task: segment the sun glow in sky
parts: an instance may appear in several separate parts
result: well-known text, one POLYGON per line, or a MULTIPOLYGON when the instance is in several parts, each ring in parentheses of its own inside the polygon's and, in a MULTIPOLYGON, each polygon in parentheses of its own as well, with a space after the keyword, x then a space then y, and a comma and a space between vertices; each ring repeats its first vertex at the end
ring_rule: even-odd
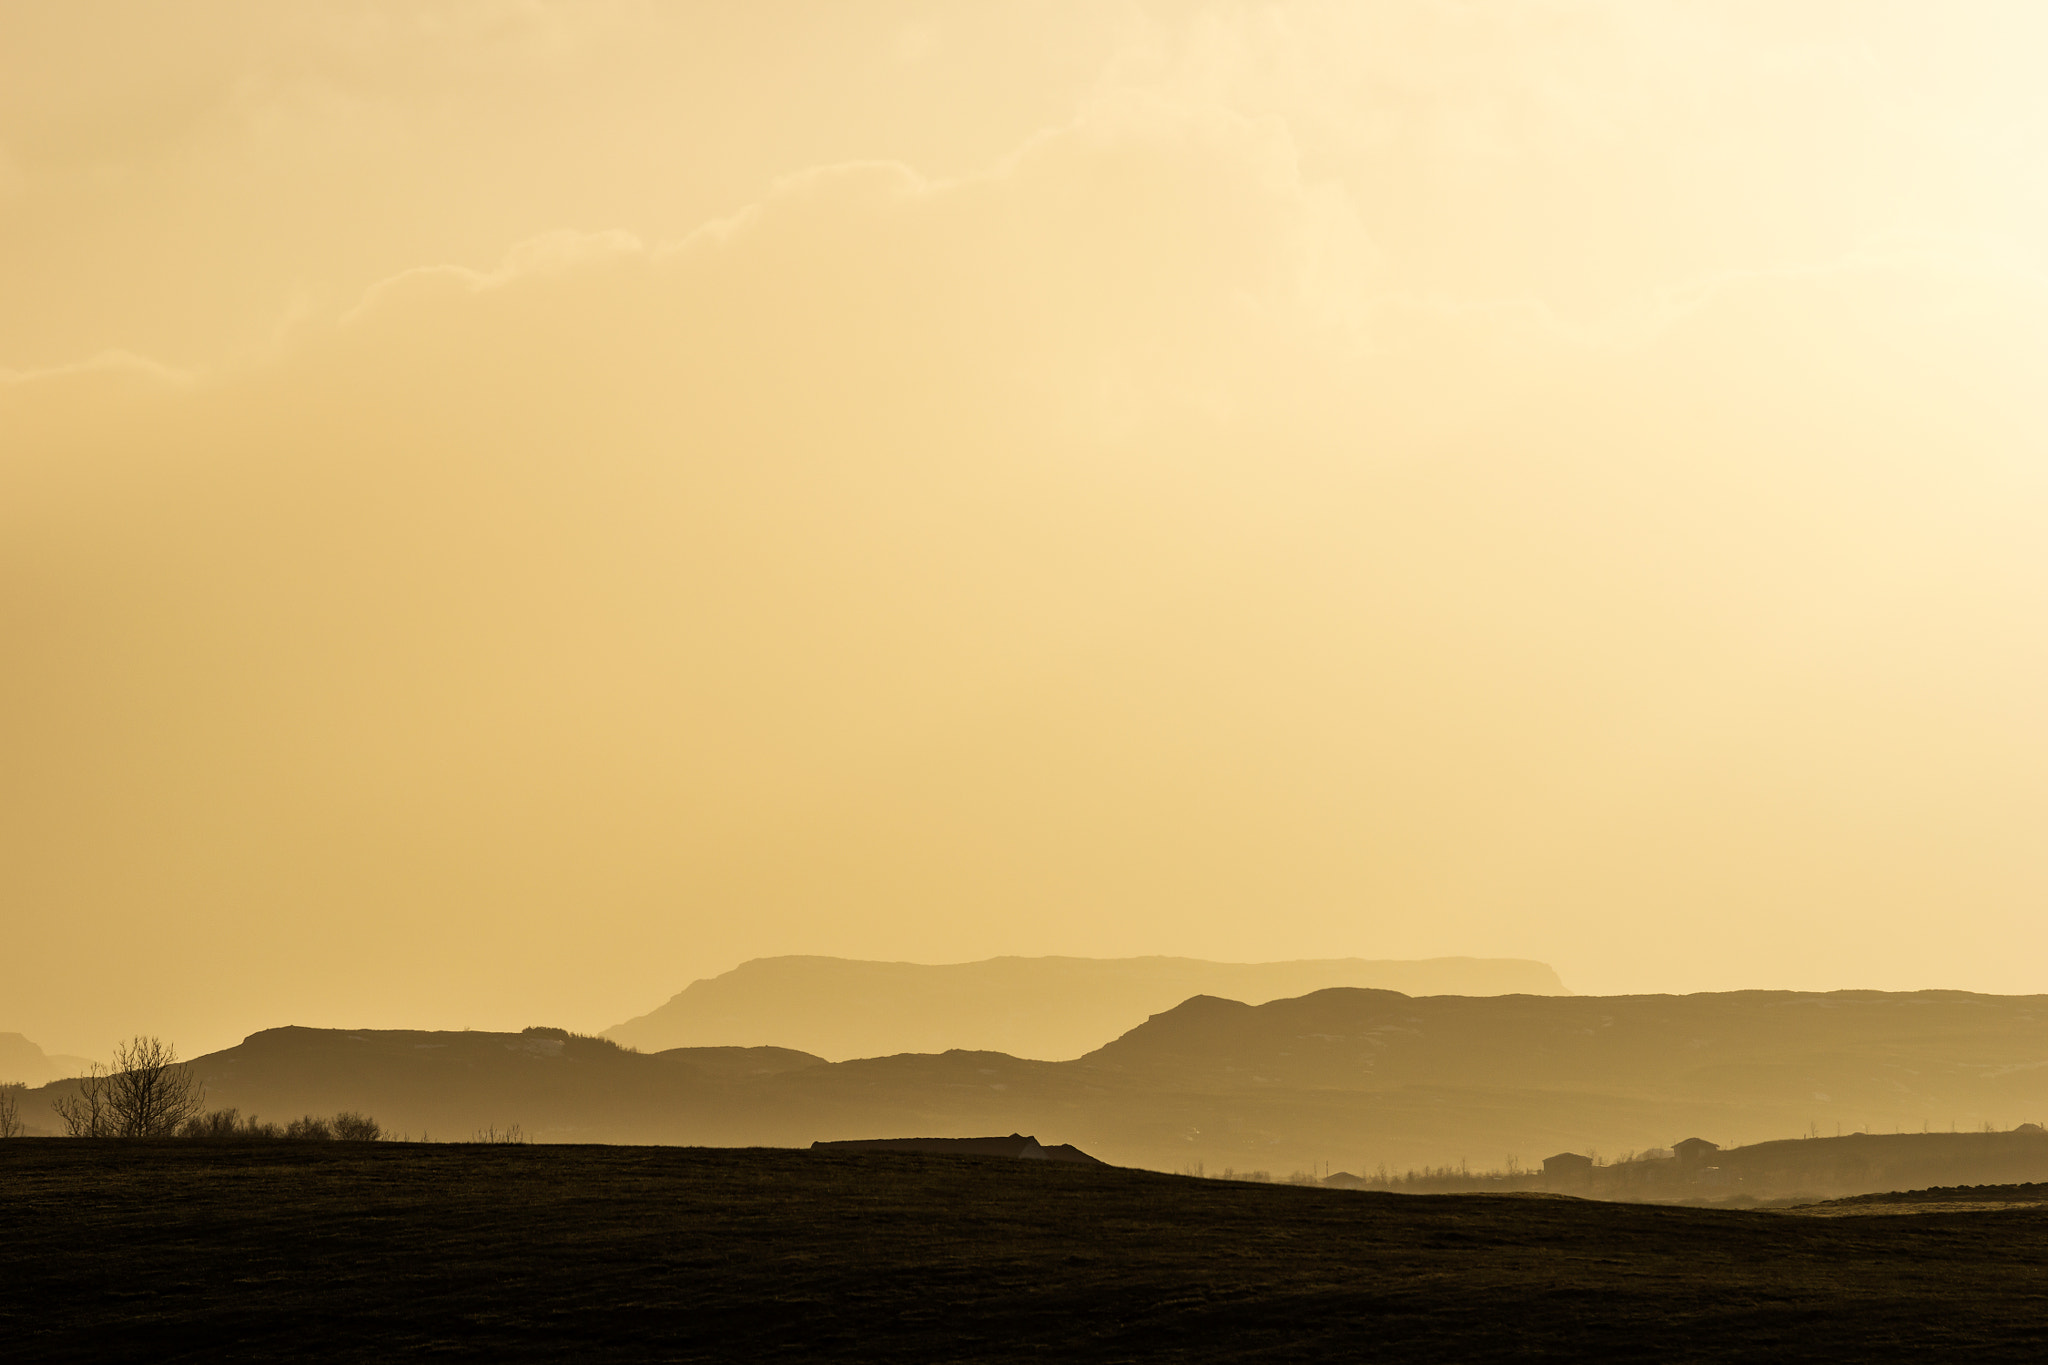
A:
POLYGON ((90 1055, 139 1030, 203 1051, 272 1024, 603 1028, 745 958, 791 951, 946 962, 1002 954, 1541 958, 1581 993, 1846 986, 2048 992, 2048 12, 2028 0, 1502 0, 655 4, 627 0, 10 0, 0 20, 0 1028, 90 1055))

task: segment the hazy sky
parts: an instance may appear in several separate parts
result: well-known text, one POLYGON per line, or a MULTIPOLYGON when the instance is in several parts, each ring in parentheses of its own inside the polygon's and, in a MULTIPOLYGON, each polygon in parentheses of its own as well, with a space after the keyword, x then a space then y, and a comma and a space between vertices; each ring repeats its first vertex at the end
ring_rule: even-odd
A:
POLYGON ((202 1051, 272 1024, 602 1028, 746 957, 793 952, 943 961, 1013 954, 1541 958, 1581 992, 1856 986, 2048 991, 2048 19, 2036 0, 1348 0, 1344 3, 488 0, 7 0, 0 22, 0 1028, 93 1055, 138 1029, 202 1051))

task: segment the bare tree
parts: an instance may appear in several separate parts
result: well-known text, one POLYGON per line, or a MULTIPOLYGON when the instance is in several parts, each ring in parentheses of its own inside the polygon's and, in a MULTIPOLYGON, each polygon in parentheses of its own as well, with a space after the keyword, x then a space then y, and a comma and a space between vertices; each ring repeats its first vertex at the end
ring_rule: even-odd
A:
POLYGON ((78 1088, 74 1093, 64 1095, 52 1101, 52 1108, 64 1125, 68 1136, 93 1138, 117 1136, 110 1102, 111 1080, 102 1064, 92 1063, 85 1074, 77 1078, 78 1088))
POLYGON ((173 1137, 180 1125, 200 1112, 204 1089, 188 1065, 179 1062, 175 1047, 152 1036, 138 1036, 115 1051, 113 1083, 113 1106, 121 1137, 173 1137))
POLYGON ((24 1083, 0 1083, 0 1139, 19 1137, 25 1134, 25 1126, 20 1117, 19 1102, 27 1087, 24 1083))
POLYGON ((71 1136, 138 1138, 174 1136, 181 1125, 199 1114, 204 1092, 188 1066, 180 1063, 174 1047, 155 1037, 140 1035, 116 1048, 112 1070, 95 1064, 86 1076, 79 1078, 79 1090, 56 1101, 53 1106, 71 1136))

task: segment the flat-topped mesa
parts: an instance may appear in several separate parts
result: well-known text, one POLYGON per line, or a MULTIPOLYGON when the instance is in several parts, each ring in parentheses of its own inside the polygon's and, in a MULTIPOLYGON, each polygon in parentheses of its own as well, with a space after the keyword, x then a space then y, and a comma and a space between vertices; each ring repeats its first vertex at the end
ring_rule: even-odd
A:
POLYGON ((826 1154, 905 1153, 1050 1161, 1101 1166, 1105 1164, 1069 1144, 1042 1146, 1034 1136, 1013 1133, 1006 1137, 956 1138, 905 1138, 814 1141, 810 1150, 826 1154))
POLYGON ((1255 1006, 1218 998, 1190 998, 1079 1059, 1093 1070, 1202 1090, 1331 1089, 1389 1091, 1412 1087, 1541 1091, 1754 1105, 1768 1097, 1795 1132, 1810 1119, 1846 1114, 1852 1125, 1982 1113, 1985 1106, 2016 1119, 2038 1113, 2036 1094, 2048 1082, 2037 1061, 2048 1052, 2048 997, 1997 997, 1950 991, 1901 993, 1753 991, 1672 996, 1410 997, 1387 991, 1332 989, 1255 1006))
POLYGON ((651 1013, 610 1028, 604 1035, 648 1052, 683 1046, 774 1045, 797 1048, 836 1060, 955 1049, 997 1051, 1014 1056, 1047 1059, 1073 1058, 1194 996, 1209 995, 1255 1004, 1335 987, 1393 990, 1411 996, 1568 995, 1555 971, 1539 962, 1509 959, 1445 958, 1411 961, 1336 959, 1230 964, 1169 956, 1115 959, 1010 957, 941 965, 793 956, 752 960, 720 976, 699 980, 651 1013))

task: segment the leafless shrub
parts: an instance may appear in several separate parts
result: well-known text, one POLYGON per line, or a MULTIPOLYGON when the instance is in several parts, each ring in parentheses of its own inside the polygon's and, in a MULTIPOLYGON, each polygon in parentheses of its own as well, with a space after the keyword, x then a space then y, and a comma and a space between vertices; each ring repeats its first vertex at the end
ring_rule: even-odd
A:
POLYGON ((526 1144, 529 1140, 522 1130, 520 1125, 515 1123, 502 1130, 493 1125, 473 1132, 472 1141, 481 1144, 510 1144, 515 1145, 526 1144))
POLYGON ((340 1112, 330 1119, 309 1115, 284 1125, 261 1121, 255 1116, 242 1117, 237 1109, 230 1108, 188 1118, 178 1129, 177 1136, 184 1139, 212 1141, 247 1141, 310 1140, 377 1141, 384 1135, 381 1125, 369 1116, 351 1111, 340 1112))
POLYGON ((181 1125, 178 1132, 180 1138, 192 1140, 229 1140, 242 1136, 237 1109, 229 1108, 192 1117, 181 1125))
POLYGON ((193 1117, 182 1125, 177 1133, 180 1138, 199 1140, 275 1140, 283 1137, 284 1131, 279 1125, 260 1121, 254 1114, 243 1119, 235 1107, 193 1117))
POLYGON ((19 1102, 27 1088, 25 1083, 0 1083, 0 1139, 25 1136, 25 1125, 20 1117, 19 1102))
POLYGON ((332 1130, 335 1140, 373 1142, 381 1138, 382 1130, 377 1121, 365 1115, 351 1111, 344 1111, 335 1115, 332 1121, 332 1130))

